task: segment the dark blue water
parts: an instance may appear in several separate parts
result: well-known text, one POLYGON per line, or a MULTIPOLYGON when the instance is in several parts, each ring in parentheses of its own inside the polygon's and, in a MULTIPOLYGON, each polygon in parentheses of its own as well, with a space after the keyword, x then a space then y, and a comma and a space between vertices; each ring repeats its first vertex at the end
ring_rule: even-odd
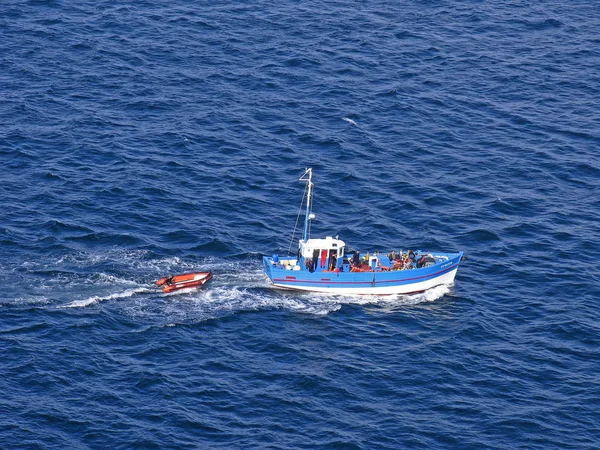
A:
POLYGON ((600 253, 600 15, 596 3, 583 1, 441 2, 213 2, 7 1, 0 12, 0 417, 0 447, 57 449, 156 448, 388 449, 597 448, 600 444, 600 272, 597 261, 600 253), (411 248, 466 252, 455 283, 419 295, 378 298, 286 293, 270 289, 261 271, 260 255, 287 251, 304 185, 296 180, 307 166, 316 170, 314 238, 337 234, 352 246, 383 251, 411 248), (167 296, 153 289, 153 281, 164 275, 201 269, 216 274, 205 290, 167 296))

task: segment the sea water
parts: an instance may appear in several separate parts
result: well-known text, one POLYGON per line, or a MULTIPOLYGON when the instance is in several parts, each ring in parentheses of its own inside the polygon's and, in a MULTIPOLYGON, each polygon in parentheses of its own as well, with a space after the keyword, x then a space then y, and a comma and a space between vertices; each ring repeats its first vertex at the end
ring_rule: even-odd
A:
POLYGON ((3 1, 0 17, 0 163, 0 448, 159 448, 384 449, 397 448, 596 448, 600 444, 599 257, 600 224, 600 64, 599 15, 594 2, 405 2, 283 2, 3 1), (304 186, 298 180, 307 166, 315 173, 313 237, 337 236, 364 252, 409 249, 466 252, 454 284, 411 296, 338 296, 280 291, 270 287, 261 269, 261 256, 288 250, 304 186), (163 275, 210 269, 215 277, 204 289, 164 294, 152 284, 163 275))

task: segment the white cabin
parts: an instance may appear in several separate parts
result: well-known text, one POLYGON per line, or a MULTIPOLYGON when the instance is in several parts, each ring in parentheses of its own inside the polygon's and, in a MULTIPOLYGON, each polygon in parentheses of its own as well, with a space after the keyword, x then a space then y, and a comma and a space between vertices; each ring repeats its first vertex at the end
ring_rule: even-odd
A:
POLYGON ((312 259, 316 269, 319 268, 322 270, 332 270, 340 264, 344 256, 345 242, 339 239, 328 236, 323 239, 317 239, 299 240, 299 248, 300 256, 305 260, 312 259))

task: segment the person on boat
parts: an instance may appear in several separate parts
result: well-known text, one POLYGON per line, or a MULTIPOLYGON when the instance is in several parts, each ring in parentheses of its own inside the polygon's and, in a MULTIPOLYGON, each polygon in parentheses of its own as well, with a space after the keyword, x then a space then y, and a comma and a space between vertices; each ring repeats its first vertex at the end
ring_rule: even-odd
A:
POLYGON ((409 249, 407 253, 407 258, 405 261, 405 267, 409 269, 416 268, 416 258, 415 253, 411 250, 409 249))
POLYGON ((429 254, 427 255, 422 255, 417 262, 417 268, 427 267, 429 265, 435 264, 436 262, 436 258, 429 254))
POLYGON ((312 273, 315 271, 314 262, 312 258, 307 258, 305 264, 307 269, 312 273))
POLYGON ((360 255, 359 250, 356 250, 352 258, 352 263, 354 267, 359 267, 360 265, 360 255))
POLYGON ((333 253, 330 257, 329 270, 332 271, 336 268, 337 264, 337 256, 334 254, 333 253))
POLYGON ((315 271, 318 264, 319 252, 319 250, 314 248, 312 258, 314 266, 313 271, 313 272, 315 271))
POLYGON ((174 284, 174 275, 170 275, 165 281, 165 285, 166 283, 169 287, 170 286, 174 284))

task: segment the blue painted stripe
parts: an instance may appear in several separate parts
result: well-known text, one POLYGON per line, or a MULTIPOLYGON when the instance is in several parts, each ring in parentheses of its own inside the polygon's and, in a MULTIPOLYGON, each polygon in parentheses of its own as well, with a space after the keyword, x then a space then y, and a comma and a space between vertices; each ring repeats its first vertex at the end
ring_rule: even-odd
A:
MULTIPOLYGON (((353 285, 377 285, 394 283, 401 284, 410 284, 416 282, 415 280, 419 280, 423 281, 435 278, 443 274, 453 270, 459 266, 459 262, 445 269, 432 274, 409 278, 393 280, 375 280, 375 284, 371 281, 331 281, 309 280, 294 280, 279 278, 273 278, 273 282, 284 282, 294 284, 318 284, 353 285)), ((378 273, 376 272, 368 272, 371 273, 378 273)))

